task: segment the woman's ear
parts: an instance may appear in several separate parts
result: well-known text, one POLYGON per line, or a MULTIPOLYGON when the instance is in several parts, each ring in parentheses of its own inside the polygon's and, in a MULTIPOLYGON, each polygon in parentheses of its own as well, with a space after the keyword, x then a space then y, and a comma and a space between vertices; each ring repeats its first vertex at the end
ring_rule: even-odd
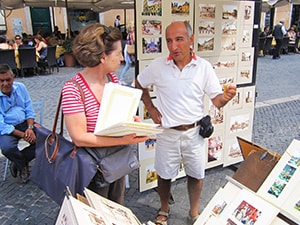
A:
POLYGON ((102 63, 102 65, 105 61, 105 56, 104 56, 100 59, 100 63, 102 63))

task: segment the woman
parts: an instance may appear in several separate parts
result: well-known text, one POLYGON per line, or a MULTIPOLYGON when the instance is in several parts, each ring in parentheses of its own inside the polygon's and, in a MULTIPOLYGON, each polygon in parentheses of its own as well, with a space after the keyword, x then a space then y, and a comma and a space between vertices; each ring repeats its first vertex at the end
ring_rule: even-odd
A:
POLYGON ((0 49, 4 50, 11 49, 13 48, 7 43, 7 39, 5 35, 0 35, 0 49))
POLYGON ((134 25, 131 22, 128 26, 128 32, 127 36, 126 43, 124 50, 125 66, 122 71, 120 76, 120 80, 121 84, 127 85, 126 84, 126 82, 124 80, 126 72, 128 71, 132 63, 132 59, 134 59, 134 55, 132 55, 128 54, 127 47, 128 49, 128 45, 134 45, 135 43, 134 25))
POLYGON ((40 61, 44 62, 47 56, 47 44, 45 42, 44 38, 39 34, 37 34, 34 38, 34 40, 36 44, 35 46, 36 50, 39 54, 39 61, 40 61))
MULTIPOLYGON (((96 136, 93 132, 95 128, 104 88, 106 83, 110 82, 118 83, 118 78, 112 72, 116 71, 123 59, 121 42, 122 34, 117 28, 109 27, 99 24, 92 24, 84 27, 75 39, 73 43, 73 53, 81 66, 86 67, 72 78, 82 87, 84 95, 84 104, 82 101, 80 92, 73 82, 66 82, 63 88, 63 93, 62 106, 67 130, 72 140, 76 146, 101 147, 131 144, 135 144, 146 141, 148 137, 138 137, 134 134, 118 137, 114 137, 96 136)), ((91 182, 88 188, 105 197, 120 204, 124 204, 125 182, 125 176, 103 188, 97 187, 94 181, 91 182)), ((139 117, 134 117, 135 121, 141 121, 139 117)))

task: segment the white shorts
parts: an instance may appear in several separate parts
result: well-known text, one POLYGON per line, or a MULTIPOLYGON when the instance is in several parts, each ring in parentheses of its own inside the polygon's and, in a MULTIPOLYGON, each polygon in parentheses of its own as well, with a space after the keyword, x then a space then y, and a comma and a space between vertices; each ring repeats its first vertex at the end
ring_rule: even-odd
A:
POLYGON ((205 175, 205 145, 204 140, 199 134, 199 125, 198 127, 192 128, 186 131, 179 131, 172 129, 165 129, 163 133, 157 135, 157 140, 155 156, 155 167, 156 171, 161 178, 166 179, 171 179, 177 176, 178 174, 181 161, 183 161, 185 172, 188 176, 198 179, 203 179, 205 175))

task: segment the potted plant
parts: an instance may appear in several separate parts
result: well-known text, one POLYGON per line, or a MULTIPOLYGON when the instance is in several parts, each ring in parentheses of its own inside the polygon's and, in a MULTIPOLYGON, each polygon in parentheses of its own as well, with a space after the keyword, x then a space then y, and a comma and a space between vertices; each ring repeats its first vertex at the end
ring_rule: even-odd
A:
POLYGON ((73 54, 72 50, 72 46, 74 38, 67 38, 62 44, 63 47, 65 51, 64 54, 65 66, 70 67, 71 67, 75 66, 76 62, 76 60, 73 54))

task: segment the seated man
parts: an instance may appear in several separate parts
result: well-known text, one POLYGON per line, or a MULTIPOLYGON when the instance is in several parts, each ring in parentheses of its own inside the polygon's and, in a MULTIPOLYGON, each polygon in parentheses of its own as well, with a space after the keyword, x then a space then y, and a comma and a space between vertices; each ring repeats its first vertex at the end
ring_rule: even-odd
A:
POLYGON ((18 170, 22 182, 25 183, 29 180, 29 169, 28 164, 35 156, 35 148, 36 136, 34 130, 34 122, 35 114, 29 94, 24 84, 18 82, 14 82, 14 75, 10 67, 5 64, 0 64, 0 137, 0 146, 3 155, 7 157, 12 162, 10 168, 13 177, 17 176, 18 170), (18 142, 22 137, 30 145, 21 151, 18 149, 18 142))

